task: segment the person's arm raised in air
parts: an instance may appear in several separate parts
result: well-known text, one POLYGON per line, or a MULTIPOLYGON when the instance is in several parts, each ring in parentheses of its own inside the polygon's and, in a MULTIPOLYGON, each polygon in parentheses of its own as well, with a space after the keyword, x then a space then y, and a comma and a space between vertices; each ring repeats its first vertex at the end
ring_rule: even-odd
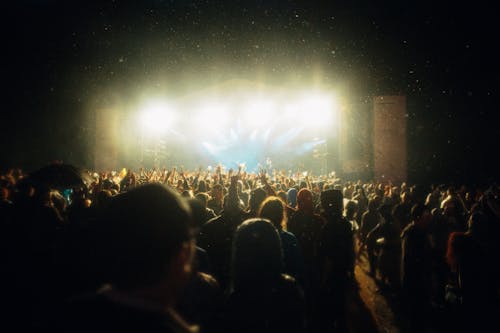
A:
POLYGON ((309 171, 305 177, 305 180, 307 185, 307 189, 311 191, 313 190, 310 179, 309 175, 312 173, 310 172, 309 171))
POLYGON ((179 173, 183 181, 183 189, 186 190, 190 190, 191 188, 189 184, 184 171, 182 167, 180 172, 181 173, 179 173))
POLYGON ((259 178, 261 182, 261 183, 269 196, 275 196, 277 195, 275 190, 274 189, 268 182, 265 169, 264 171, 263 169, 259 174, 259 178))
POLYGON ((176 171, 176 167, 173 167, 171 171, 168 172, 165 180, 165 184, 171 186, 173 182, 175 175, 176 171))
POLYGON ((196 173, 194 179, 193 178, 192 188, 196 189, 198 186, 199 180, 201 173, 202 168, 200 166, 196 173))
POLYGON ((222 168, 220 164, 217 167, 216 172, 217 176, 217 180, 219 184, 223 186, 224 184, 223 178, 222 175, 222 168))

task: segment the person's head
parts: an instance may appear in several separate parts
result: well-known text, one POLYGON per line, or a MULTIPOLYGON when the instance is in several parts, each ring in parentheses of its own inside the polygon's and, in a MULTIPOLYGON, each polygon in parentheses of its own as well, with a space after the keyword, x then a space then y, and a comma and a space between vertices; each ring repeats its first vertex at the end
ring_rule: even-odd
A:
POLYGON ((222 185, 219 184, 215 184, 212 188, 211 195, 216 201, 222 201, 224 197, 223 189, 222 185))
POLYGON ((345 215, 347 219, 352 220, 356 217, 357 209, 358 209, 357 206, 356 202, 352 200, 350 200, 346 203, 345 208, 345 215))
POLYGON ((194 197, 192 191, 190 190, 184 190, 181 192, 181 196, 187 199, 190 199, 194 197))
POLYGON ((287 201, 288 205, 294 208, 296 207, 297 203, 297 193, 298 193, 297 189, 292 187, 292 188, 289 189, 287 193, 287 201))
POLYGON ((192 220, 193 224, 196 228, 200 228, 206 221, 206 205, 196 197, 191 197, 193 198, 188 198, 188 203, 191 209, 192 216, 192 220))
POLYGON ((380 200, 378 196, 376 196, 369 200, 368 205, 368 209, 370 212, 374 212, 379 208, 380 200))
POLYGON ((486 215, 480 211, 474 213, 469 217, 468 224, 468 231, 471 235, 479 240, 483 240, 487 238, 491 231, 490 228, 488 219, 486 215))
POLYGON ((413 220, 416 225, 425 228, 428 226, 432 219, 432 216, 430 211, 428 207, 423 204, 419 203, 413 205, 410 212, 412 220, 413 220))
POLYGON ((283 255, 280 237, 277 230, 272 223, 268 220, 260 218, 255 218, 247 220, 238 227, 233 240, 232 263, 232 287, 237 290, 246 286, 254 286, 271 281, 279 277, 283 270, 283 255))
POLYGON ((95 207, 100 208, 101 208, 107 204, 113 195, 111 191, 109 190, 100 190, 96 195, 96 199, 94 205, 95 207))
POLYGON ((392 206, 388 204, 382 204, 378 209, 378 210, 380 214, 384 219, 386 223, 391 223, 393 222, 392 211, 392 206))
POLYGON ((342 191, 337 189, 329 189, 322 192, 320 198, 321 206, 325 213, 338 215, 342 215, 343 209, 343 198, 342 191))
POLYGON ((127 192, 112 197, 102 211, 99 217, 98 251, 103 267, 105 277, 103 283, 109 283, 120 290, 133 292, 139 290, 158 289, 160 294, 158 298, 166 302, 171 302, 175 296, 175 290, 182 289, 190 274, 194 245, 190 208, 184 199, 170 189, 159 184, 150 183, 142 185, 127 192))
POLYGON ((209 199, 209 195, 208 194, 204 192, 200 192, 195 195, 195 198, 201 202, 203 204, 204 208, 206 208, 208 204, 209 199))
POLYGON ((251 191, 251 194, 249 200, 249 205, 250 211, 255 212, 258 210, 261 204, 265 199, 267 195, 266 191, 263 189, 259 187, 251 191))
POLYGON ((279 191, 278 191, 277 195, 282 201, 286 203, 287 201, 287 193, 285 191, 281 190, 279 191))
POLYGON ((274 196, 270 196, 264 200, 260 206, 258 213, 258 217, 267 219, 271 221, 274 226, 278 229, 282 229, 286 223, 285 203, 278 197, 274 196))
POLYGON ((242 211, 242 210, 239 197, 236 195, 232 195, 229 193, 224 196, 223 203, 223 209, 224 215, 233 217, 239 215, 242 211))
POLYGON ((198 184, 198 192, 207 192, 207 186, 205 181, 204 180, 200 180, 198 184))
POLYGON ((297 206, 298 210, 307 212, 312 214, 314 210, 313 195, 311 191, 305 188, 303 188, 298 192, 297 197, 297 206))

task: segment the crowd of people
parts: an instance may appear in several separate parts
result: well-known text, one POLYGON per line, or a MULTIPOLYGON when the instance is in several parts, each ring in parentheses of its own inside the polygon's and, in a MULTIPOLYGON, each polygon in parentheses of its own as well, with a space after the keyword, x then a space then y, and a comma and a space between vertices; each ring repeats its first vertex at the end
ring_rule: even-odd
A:
POLYGON ((365 257, 369 273, 384 292, 396 298, 411 330, 424 331, 438 319, 448 328, 476 328, 493 324, 499 309, 499 251, 500 213, 499 186, 495 184, 480 188, 437 185, 429 188, 405 183, 346 181, 331 175, 315 176, 301 172, 293 175, 278 170, 249 173, 240 168, 227 170, 219 166, 212 171, 164 169, 87 172, 80 183, 63 185, 37 179, 19 169, 10 170, 0 176, 2 230, 0 243, 3 266, 2 300, 7 310, 2 324, 35 330, 71 331, 218 332, 348 332, 346 301, 350 291, 356 288, 355 267, 365 257))

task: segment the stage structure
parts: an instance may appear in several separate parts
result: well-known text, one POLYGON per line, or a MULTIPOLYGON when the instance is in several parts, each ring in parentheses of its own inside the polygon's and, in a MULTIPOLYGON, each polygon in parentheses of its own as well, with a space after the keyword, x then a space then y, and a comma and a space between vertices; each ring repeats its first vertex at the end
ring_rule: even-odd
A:
POLYGON ((288 173, 308 170, 318 175, 334 172, 339 176, 351 179, 391 179, 397 181, 406 179, 406 119, 399 116, 405 113, 405 99, 400 96, 380 96, 363 103, 340 100, 331 89, 296 89, 272 86, 244 80, 232 80, 178 97, 166 96, 139 99, 135 101, 122 97, 115 107, 105 105, 96 109, 95 170, 118 170, 124 167, 137 169, 141 167, 158 168, 177 166, 189 169, 213 167, 220 163, 229 168, 237 168, 239 164, 245 164, 248 172, 257 171, 262 168, 282 170, 288 173))
POLYGON ((400 183, 407 180, 407 123, 406 100, 405 96, 376 96, 373 101, 373 164, 374 179, 382 181, 391 181, 395 183, 400 183))

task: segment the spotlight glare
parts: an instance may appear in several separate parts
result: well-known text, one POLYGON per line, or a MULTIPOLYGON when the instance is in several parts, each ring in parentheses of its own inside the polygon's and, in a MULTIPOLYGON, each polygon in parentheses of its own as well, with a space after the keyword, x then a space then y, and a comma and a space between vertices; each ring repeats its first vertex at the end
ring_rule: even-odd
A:
POLYGON ((212 102, 208 102, 201 107, 197 112, 195 116, 195 121, 197 126, 199 130, 206 130, 204 129, 213 130, 219 130, 227 125, 229 121, 229 113, 227 109, 227 106, 219 103, 212 102))
POLYGON ((255 99, 248 104, 245 111, 244 119, 247 126, 254 128, 256 127, 259 128, 266 126, 270 124, 272 120, 272 116, 274 112, 275 105, 272 100, 260 99, 255 99))
POLYGON ((146 133, 159 134, 165 133, 169 129, 170 129, 175 119, 175 115, 172 109, 166 102, 162 101, 152 101, 145 105, 141 112, 141 122, 146 133))
POLYGON ((304 126, 324 128, 336 124, 334 124, 338 107, 333 95, 314 93, 306 96, 299 102, 299 111, 297 115, 304 126))

